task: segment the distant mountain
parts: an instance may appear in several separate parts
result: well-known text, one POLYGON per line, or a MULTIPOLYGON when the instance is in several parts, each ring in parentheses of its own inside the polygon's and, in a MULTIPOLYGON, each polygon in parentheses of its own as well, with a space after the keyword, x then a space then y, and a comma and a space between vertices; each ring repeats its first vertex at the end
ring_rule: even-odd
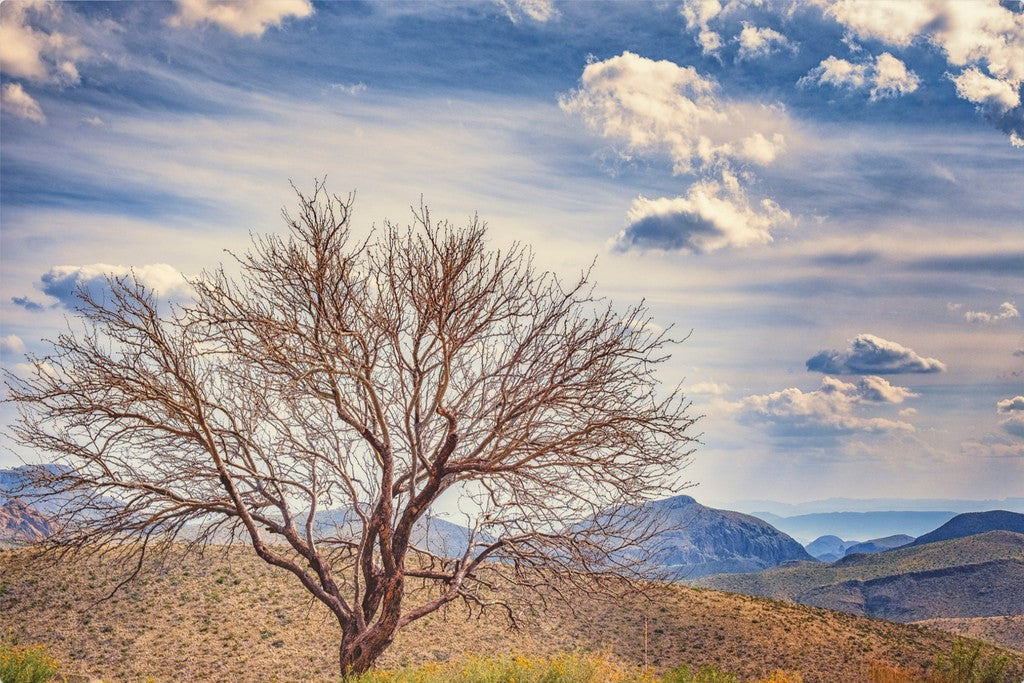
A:
POLYGON ((714 509, 697 503, 692 497, 684 495, 645 504, 639 511, 642 520, 649 520, 657 528, 664 529, 647 542, 650 563, 663 567, 670 578, 689 579, 716 573, 753 572, 795 561, 815 562, 813 558, 795 540, 758 518, 732 511, 714 509))
POLYGON ((869 554, 881 552, 910 544, 915 540, 912 536, 902 534, 898 534, 876 539, 875 539, 852 545, 846 549, 844 556, 856 554, 869 554))
POLYGON ((967 513, 956 516, 935 530, 920 536, 914 542, 915 546, 934 542, 964 537, 990 531, 1004 530, 1024 534, 1024 514, 1001 510, 967 513))
POLYGON ((47 517, 18 499, 12 498, 0 505, 0 543, 29 543, 44 539, 55 531, 55 525, 47 517))
POLYGON ((1024 614, 1024 534, 1007 531, 992 531, 956 539, 919 545, 909 545, 878 553, 850 555, 830 565, 823 564, 776 568, 752 575, 726 575, 707 577, 693 583, 704 587, 779 599, 867 616, 902 621, 958 617, 981 617, 1024 614))
POLYGON ((868 499, 841 498, 837 497, 798 503, 786 503, 769 500, 742 500, 730 502, 727 507, 752 514, 763 511, 780 516, 789 517, 807 514, 831 512, 872 512, 898 510, 909 511, 952 511, 956 513, 1001 509, 1020 512, 1024 512, 1024 497, 1012 497, 1000 499, 980 500, 954 499, 873 498, 868 499))
POLYGON ((834 535, 846 539, 861 541, 900 534, 916 537, 932 530, 953 518, 957 513, 950 511, 877 511, 873 512, 838 512, 820 513, 783 517, 765 512, 753 513, 759 517, 797 540, 805 543, 824 535, 834 535))
POLYGON ((854 541, 846 541, 834 535, 825 535, 819 537, 805 546, 805 550, 811 555, 822 562, 833 562, 845 556, 847 548, 858 544, 854 541))
MULTIPOLYGON (((411 542, 417 547, 440 557, 462 557, 468 546, 471 531, 468 527, 454 523, 438 517, 422 518, 414 527, 411 542)), ((351 535, 358 530, 359 521, 350 511, 342 509, 320 511, 316 516, 315 529, 318 534, 326 536, 332 534, 351 535)), ((491 537, 478 535, 476 542, 489 542, 491 537)))

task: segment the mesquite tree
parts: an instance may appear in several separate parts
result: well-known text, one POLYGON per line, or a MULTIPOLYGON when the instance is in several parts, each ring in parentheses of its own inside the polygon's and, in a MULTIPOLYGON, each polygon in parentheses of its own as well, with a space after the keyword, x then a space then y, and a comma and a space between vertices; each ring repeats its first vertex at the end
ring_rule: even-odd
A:
POLYGON ((638 503, 674 491, 691 447, 689 407, 679 391, 661 393, 654 373, 671 341, 651 323, 642 305, 623 311, 594 296, 586 272, 570 284, 534 268, 529 250, 517 245, 504 252, 487 248, 484 225, 474 218, 464 228, 433 220, 422 206, 405 229, 389 223, 358 241, 350 229, 352 199, 329 195, 318 181, 311 196, 298 193, 298 213, 284 213, 288 235, 257 237, 229 271, 222 267, 193 280, 194 296, 186 303, 164 304, 132 277, 111 278, 103 294, 82 290, 77 319, 26 377, 8 377, 9 397, 22 414, 13 432, 19 442, 53 456, 62 465, 45 471, 63 503, 60 531, 48 541, 53 552, 129 552, 138 563, 153 544, 247 542, 263 560, 290 573, 336 617, 341 633, 339 656, 342 673, 366 671, 403 626, 459 599, 479 608, 497 604, 515 619, 513 600, 563 581, 629 578, 650 528, 633 519, 638 503), (423 526, 447 490, 465 512, 466 540, 455 553, 441 553, 424 540, 423 526), (411 580, 430 589, 405 596, 411 580))

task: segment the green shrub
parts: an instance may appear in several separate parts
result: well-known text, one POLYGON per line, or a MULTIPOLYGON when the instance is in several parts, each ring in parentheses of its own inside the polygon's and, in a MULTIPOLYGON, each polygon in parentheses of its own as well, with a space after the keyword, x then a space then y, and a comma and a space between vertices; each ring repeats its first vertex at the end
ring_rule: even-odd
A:
POLYGON ((736 675, 722 671, 712 666, 706 666, 694 671, 685 665, 667 672, 660 679, 661 683, 738 683, 739 680, 736 675))
POLYGON ((4 644, 0 646, 0 680, 4 683, 44 683, 54 677, 57 672, 57 662, 42 645, 30 646, 9 645, 4 644))
POLYGON ((957 640, 948 654, 941 654, 936 657, 935 670, 952 683, 1005 683, 1009 681, 1010 659, 1004 655, 983 657, 981 643, 972 644, 964 640, 957 640))

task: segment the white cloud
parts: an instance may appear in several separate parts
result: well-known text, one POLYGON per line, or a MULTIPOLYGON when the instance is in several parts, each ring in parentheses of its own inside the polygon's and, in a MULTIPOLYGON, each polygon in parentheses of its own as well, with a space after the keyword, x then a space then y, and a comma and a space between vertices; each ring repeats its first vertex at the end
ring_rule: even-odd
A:
POLYGON ((701 395, 722 396, 730 390, 729 385, 725 383, 707 382, 700 382, 684 387, 684 390, 687 395, 701 395))
POLYGON ((79 74, 76 62, 87 57, 90 53, 75 36, 55 30, 52 26, 58 23, 62 17, 61 3, 5 2, 0 4, 0 69, 9 76, 37 83, 74 84, 79 82, 79 74))
POLYGON ((919 87, 920 79, 913 71, 908 70, 904 62, 886 52, 876 57, 874 63, 855 63, 832 56, 825 59, 797 83, 802 85, 817 84, 857 90, 868 89, 871 101, 901 96, 915 91, 919 87))
POLYGON ((983 110, 1001 114, 1020 105, 1020 96, 1015 87, 1009 82, 989 77, 976 68, 970 67, 957 76, 951 76, 959 96, 978 105, 983 110))
POLYGON ((951 66, 964 68, 959 75, 950 75, 959 96, 976 104, 1000 128, 1009 134, 1014 145, 1024 141, 1024 114, 1019 112, 1021 87, 1024 82, 1024 13, 1016 12, 997 0, 966 2, 962 0, 813 0, 857 38, 877 40, 900 47, 906 47, 916 40, 922 39, 940 49, 951 66))
POLYGON ((765 58, 776 52, 785 49, 794 50, 794 48, 784 35, 770 28, 761 28, 743 21, 743 28, 736 39, 739 44, 738 59, 742 60, 746 59, 765 58))
POLYGON ((719 0, 685 0, 680 8, 680 13, 685 19, 688 29, 698 31, 697 42, 706 56, 716 54, 723 44, 721 36, 716 32, 710 29, 709 22, 723 12, 723 8, 719 0))
POLYGON ((508 17, 513 23, 517 23, 523 17, 539 23, 544 23, 560 16, 555 6, 554 0, 495 0, 503 9, 508 17))
POLYGON ((367 87, 363 82, 351 84, 337 83, 331 85, 330 90, 343 93, 347 95, 354 96, 361 94, 367 90, 367 87))
POLYGON ((1002 400, 997 403, 997 412, 1004 414, 1012 414, 1018 412, 1024 412, 1024 396, 1019 395, 1012 398, 1002 400))
POLYGON ((313 8, 309 0, 177 0, 177 13, 168 19, 168 24, 175 27, 192 26, 204 23, 211 23, 237 35, 260 36, 271 26, 278 26, 288 17, 304 18, 313 13, 313 8))
POLYGON ((637 198, 631 208, 628 227, 612 242, 620 250, 639 245, 671 249, 681 248, 699 252, 771 242, 771 229, 790 220, 790 215, 769 198, 751 205, 740 182, 751 179, 745 166, 771 164, 785 148, 785 137, 779 130, 788 127, 784 114, 768 107, 720 99, 716 82, 699 74, 696 69, 664 60, 654 61, 626 51, 620 56, 588 64, 583 73, 580 88, 559 100, 563 111, 579 115, 590 129, 623 146, 622 155, 665 155, 672 161, 674 174, 704 174, 679 197, 655 199, 637 198))
POLYGON ((1020 317, 1020 313, 1013 303, 1009 302, 1003 302, 1000 307, 998 313, 990 313, 982 311, 969 311, 965 312, 964 317, 968 322, 988 324, 1000 322, 1006 320, 1020 317))
POLYGON ((943 372, 946 368, 945 364, 934 358, 924 358, 911 349, 894 342, 869 334, 861 334, 851 340, 846 350, 823 350, 805 362, 808 370, 825 373, 842 374, 895 374, 943 372))
POLYGON ((126 266, 96 263, 82 266, 56 266, 41 276, 42 288, 46 294, 56 299, 69 308, 77 304, 76 292, 81 288, 88 290, 95 296, 102 296, 108 287, 107 277, 134 277, 138 282, 162 297, 174 299, 188 298, 191 294, 191 288, 184 276, 172 266, 161 263, 130 267, 126 266))
POLYGON ((26 348, 22 339, 16 335, 11 334, 0 337, 0 352, 17 355, 21 355, 26 352, 26 348))
POLYGON ((889 53, 881 53, 875 60, 870 99, 874 101, 879 99, 892 98, 914 92, 918 88, 920 81, 919 77, 912 71, 908 70, 906 64, 889 53))
POLYGON ((0 98, 0 109, 8 114, 40 124, 46 123, 46 118, 38 102, 25 92, 20 83, 7 83, 3 88, 0 98))
POLYGON ((864 377, 856 383, 848 383, 826 376, 817 390, 805 392, 798 388, 789 388, 768 394, 749 396, 733 405, 742 421, 767 424, 778 434, 788 436, 832 436, 859 432, 876 433, 910 433, 915 431, 912 425, 904 421, 878 417, 866 417, 859 413, 872 406, 903 403, 903 399, 917 395, 903 387, 894 386, 881 377, 864 377))
POLYGON ((764 199, 753 207, 735 178, 727 175, 726 182, 702 181, 691 186, 686 196, 654 199, 640 197, 633 201, 628 215, 629 225, 612 240, 611 247, 622 252, 631 248, 680 249, 698 253, 709 253, 728 247, 744 247, 772 242, 772 228, 791 222, 791 216, 770 199, 764 199))

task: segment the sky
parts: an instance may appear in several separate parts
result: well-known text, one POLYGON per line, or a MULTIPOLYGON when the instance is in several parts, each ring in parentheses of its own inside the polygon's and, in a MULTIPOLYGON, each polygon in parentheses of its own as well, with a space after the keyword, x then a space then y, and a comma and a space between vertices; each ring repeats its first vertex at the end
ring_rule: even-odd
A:
MULTIPOLYGON (((684 338, 660 373, 667 387, 682 382, 699 420, 700 446, 685 475, 697 500, 725 507, 756 498, 795 503, 829 497, 998 499, 1024 492, 1024 7, 1019 0, 768 0, 311 2, 304 0, 43 3, 5 0, 0 9, 0 361, 12 373, 68 323, 76 286, 99 287, 106 273, 133 273, 168 299, 187 295, 186 281, 246 248, 251 235, 286 231, 279 211, 319 177, 336 193, 354 192, 357 229, 410 220, 422 197, 434 216, 462 222, 479 213, 496 248, 518 240, 532 246, 539 266, 571 278, 591 264, 598 293, 623 306, 646 300, 657 324, 684 338)), ((1 437, 0 467, 34 458, 1 437)), ((0 430, 15 417, 10 405, 0 405, 0 430)))

